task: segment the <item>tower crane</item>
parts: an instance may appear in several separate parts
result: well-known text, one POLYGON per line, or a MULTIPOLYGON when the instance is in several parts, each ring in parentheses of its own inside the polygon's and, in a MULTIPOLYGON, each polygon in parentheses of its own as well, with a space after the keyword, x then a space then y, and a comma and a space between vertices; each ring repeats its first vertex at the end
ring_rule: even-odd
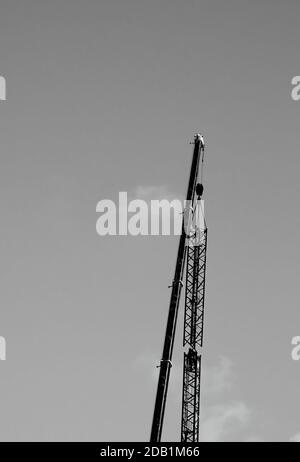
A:
POLYGON ((150 439, 152 443, 160 442, 162 433, 170 373, 172 365, 172 357, 181 291, 183 284, 183 278, 185 273, 185 300, 183 346, 189 350, 184 352, 181 433, 181 442, 198 442, 199 436, 200 388, 201 366, 201 355, 198 350, 202 348, 203 340, 203 328, 204 306, 206 264, 207 231, 202 203, 203 187, 204 138, 198 133, 194 137, 194 145, 192 162, 186 198, 182 229, 179 241, 175 271, 172 288, 166 330, 157 388, 150 439), (201 182, 197 183, 200 165, 201 182))

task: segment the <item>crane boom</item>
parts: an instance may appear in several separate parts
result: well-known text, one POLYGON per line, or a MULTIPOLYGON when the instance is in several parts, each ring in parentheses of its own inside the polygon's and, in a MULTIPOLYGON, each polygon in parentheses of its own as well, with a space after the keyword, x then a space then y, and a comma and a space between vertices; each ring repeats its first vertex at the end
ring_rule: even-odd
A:
MULTIPOLYGON (((181 442, 199 442, 200 391, 201 363, 201 356, 198 352, 198 347, 202 348, 203 342, 204 297, 205 293, 206 258, 207 242, 207 231, 205 220, 203 220, 203 228, 196 225, 194 234, 190 238, 190 244, 187 251, 186 280, 185 309, 183 346, 188 345, 189 347, 188 353, 184 353, 183 380, 182 412, 181 433, 181 442)), ((201 202, 198 200, 198 207, 201 207, 201 202)))
MULTIPOLYGON (((164 342, 162 358, 160 362, 160 369, 156 397, 152 425, 150 441, 153 443, 161 441, 162 430, 167 396, 168 386, 170 374, 173 349, 176 327, 181 290, 183 284, 182 282, 186 253, 186 239, 185 220, 183 220, 182 229, 179 242, 174 279, 172 285, 172 289, 167 323, 164 342)), ((186 199, 187 204, 193 204, 195 196, 198 173, 199 168, 200 156, 204 149, 204 144, 202 136, 198 134, 194 138, 194 145, 193 156, 186 199)), ((192 212, 190 206, 188 209, 188 223, 192 212)))

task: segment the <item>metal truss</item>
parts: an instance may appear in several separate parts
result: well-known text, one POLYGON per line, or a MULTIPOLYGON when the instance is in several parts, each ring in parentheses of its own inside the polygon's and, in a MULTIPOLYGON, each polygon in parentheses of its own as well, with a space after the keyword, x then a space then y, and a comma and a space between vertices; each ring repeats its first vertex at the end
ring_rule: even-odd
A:
POLYGON ((189 238, 187 242, 188 246, 187 255, 186 285, 185 302, 184 329, 183 346, 188 345, 195 350, 197 346, 202 347, 203 343, 203 329, 204 307, 205 283, 206 261, 207 235, 207 227, 203 230, 197 229, 194 235, 189 238))
POLYGON ((199 423, 200 401, 200 388, 201 366, 201 356, 195 351, 190 348, 188 353, 184 353, 183 386, 182 412, 181 435, 181 442, 198 442, 199 438, 199 423))
POLYGON ((201 356, 197 351, 198 347, 202 348, 203 342, 204 297, 205 293, 206 256, 207 242, 207 227, 202 230, 196 227, 194 233, 187 240, 186 285, 185 303, 184 326, 183 346, 189 345, 189 352, 184 354, 183 379, 182 416, 181 429, 181 442, 199 442, 200 394, 201 356))

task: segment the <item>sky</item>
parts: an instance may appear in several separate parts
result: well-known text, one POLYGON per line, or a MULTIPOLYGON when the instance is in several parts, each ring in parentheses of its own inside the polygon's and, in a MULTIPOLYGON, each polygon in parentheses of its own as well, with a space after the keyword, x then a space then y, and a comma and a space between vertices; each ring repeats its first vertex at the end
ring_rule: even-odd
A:
MULTIPOLYGON (((194 133, 203 133, 206 143, 204 186, 208 241, 200 432, 202 441, 300 441, 300 413, 299 400, 300 362, 291 360, 291 338, 300 334, 299 287, 300 254, 299 247, 299 137, 300 103, 291 99, 291 79, 300 74, 299 2, 272 0, 151 0, 54 0, 50 2, 33 0, 0 0, 0 75, 6 77, 7 101, 0 101, 0 136, 1 142, 0 195, 1 225, 0 252, 0 335, 6 338, 6 361, 0 361, 0 441, 149 441, 159 365, 179 236, 99 236, 96 231, 96 204, 103 199, 118 201, 119 191, 126 191, 131 198, 173 197, 184 197, 187 185, 194 133)), ((182 362, 182 308, 181 304, 163 435, 163 440, 178 441, 180 437, 182 362)))

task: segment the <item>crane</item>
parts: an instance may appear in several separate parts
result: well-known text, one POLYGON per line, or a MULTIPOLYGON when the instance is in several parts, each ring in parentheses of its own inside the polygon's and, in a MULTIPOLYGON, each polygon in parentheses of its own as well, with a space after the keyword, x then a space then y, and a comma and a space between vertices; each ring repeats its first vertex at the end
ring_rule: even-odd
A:
POLYGON ((182 403, 181 442, 199 442, 200 393, 201 363, 201 355, 198 351, 203 345, 204 298, 205 294, 206 261, 207 239, 207 229, 204 216, 204 211, 202 207, 201 197, 199 192, 197 206, 197 211, 201 214, 196 221, 195 228, 190 236, 190 240, 187 249, 185 305, 183 345, 189 347, 188 352, 184 352, 183 390, 182 403))
POLYGON ((205 146, 203 137, 197 133, 194 137, 194 145, 192 162, 186 198, 184 216, 178 249, 174 277, 173 281, 166 329, 156 395, 151 431, 150 442, 155 443, 161 441, 166 402, 172 361, 172 357, 181 292, 185 267, 186 263, 185 303, 183 347, 190 347, 184 354, 183 385, 181 430, 181 441, 192 441, 197 442, 199 438, 200 379, 201 373, 201 356, 198 350, 202 348, 206 260, 207 232, 201 201, 203 190, 202 180, 203 172, 204 150, 205 146), (200 161, 201 163, 201 183, 197 183, 200 161), (202 213, 202 227, 199 218, 202 213))

